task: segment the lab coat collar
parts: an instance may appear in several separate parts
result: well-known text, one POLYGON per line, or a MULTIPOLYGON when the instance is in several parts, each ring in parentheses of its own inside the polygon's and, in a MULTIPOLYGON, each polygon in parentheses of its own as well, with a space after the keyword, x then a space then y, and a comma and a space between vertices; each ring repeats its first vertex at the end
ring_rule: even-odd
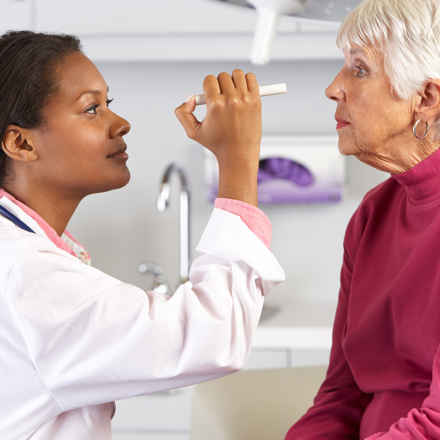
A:
POLYGON ((2 188, 0 188, 0 204, 11 212, 22 221, 26 224, 37 234, 47 238, 55 244, 58 248, 62 249, 78 258, 86 264, 91 265, 91 260, 90 256, 86 250, 66 229, 60 237, 54 229, 36 212, 2 188))

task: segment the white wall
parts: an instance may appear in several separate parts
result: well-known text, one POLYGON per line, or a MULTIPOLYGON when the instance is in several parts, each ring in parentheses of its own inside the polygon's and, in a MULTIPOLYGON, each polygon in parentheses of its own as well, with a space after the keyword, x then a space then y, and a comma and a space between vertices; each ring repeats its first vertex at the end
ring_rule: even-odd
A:
MULTIPOLYGON (((150 279, 137 273, 138 263, 145 261, 156 261, 165 268, 173 283, 177 282, 178 266, 178 201, 175 190, 171 211, 161 214, 156 212, 154 203, 162 170, 171 161, 176 161, 185 167, 190 175, 193 198, 193 247, 197 243, 212 206, 207 202, 203 184, 203 162, 199 147, 187 140, 174 115, 174 109, 189 95, 202 90, 202 78, 209 73, 230 72, 236 67, 255 72, 261 84, 288 82, 289 95, 263 98, 263 114, 264 134, 335 134, 334 103, 326 99, 324 93, 325 88, 339 69, 340 61, 273 63, 262 68, 245 63, 156 63, 98 64, 99 68, 110 87, 109 96, 114 98, 113 109, 131 122, 132 130, 126 137, 130 158, 127 163, 133 177, 124 189, 91 196, 81 203, 69 226, 71 231, 90 251, 95 266, 118 278, 145 288, 149 286, 150 279)), ((303 206, 296 205, 263 207, 273 222, 273 249, 287 273, 287 282, 266 299, 269 305, 282 305, 287 312, 294 301, 336 301, 344 231, 348 221, 366 191, 388 176, 349 157, 347 163, 347 188, 345 200, 339 204, 303 206)))

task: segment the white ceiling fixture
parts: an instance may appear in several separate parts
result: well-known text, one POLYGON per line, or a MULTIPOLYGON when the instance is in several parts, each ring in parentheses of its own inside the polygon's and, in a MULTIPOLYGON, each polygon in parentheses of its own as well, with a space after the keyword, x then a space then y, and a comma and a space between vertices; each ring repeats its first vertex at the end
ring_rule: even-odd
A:
POLYGON ((270 48, 276 32, 277 24, 281 15, 286 15, 317 20, 334 21, 340 21, 352 10, 360 3, 360 0, 216 0, 226 3, 251 8, 255 8, 258 14, 258 18, 251 57, 251 61, 255 64, 264 64, 268 62, 270 58, 270 48))

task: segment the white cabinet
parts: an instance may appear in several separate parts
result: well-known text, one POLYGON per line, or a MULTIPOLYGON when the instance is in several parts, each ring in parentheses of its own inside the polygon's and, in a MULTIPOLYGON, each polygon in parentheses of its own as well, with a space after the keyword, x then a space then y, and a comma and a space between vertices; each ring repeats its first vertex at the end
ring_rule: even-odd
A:
MULTIPOLYGON (((181 436, 189 435, 191 418, 192 386, 167 392, 148 395, 118 401, 115 415, 112 421, 113 430, 121 436, 135 432, 136 435, 145 434, 147 440, 149 435, 156 435, 157 440, 164 440, 170 438, 181 440, 181 436)), ((286 367, 289 358, 288 351, 280 349, 272 350, 253 350, 245 367, 250 369, 281 368, 286 367)))
MULTIPOLYGON (((113 439, 119 440, 189 440, 190 432, 192 397, 193 386, 162 393, 157 393, 147 396, 142 396, 118 401, 115 415, 112 421, 113 439)), ((292 366, 313 365, 327 364, 329 352, 324 342, 324 347, 309 350, 305 349, 292 351, 291 347, 261 348, 254 348, 251 353, 246 364, 246 369, 284 368, 292 366)))
POLYGON ((255 16, 252 10, 209 0, 162 0, 153 2, 149 0, 126 0, 122 3, 118 0, 107 0, 103 2, 92 2, 88 0, 77 0, 70 2, 47 0, 35 0, 36 8, 36 20, 37 30, 73 33, 84 35, 95 35, 110 34, 114 35, 155 34, 210 33, 252 32, 254 28, 255 16))
POLYGON ((322 21, 303 19, 296 20, 298 32, 313 33, 327 33, 336 35, 340 25, 338 22, 322 21))
MULTIPOLYGON (((213 0, 163 0, 159 1, 141 0, 126 0, 122 3, 118 0, 107 0, 103 2, 92 2, 88 0, 77 0, 73 2, 50 0, 34 0, 33 19, 35 30, 45 32, 57 32, 70 33, 79 36, 83 44, 84 52, 95 61, 241 61, 248 60, 251 52, 256 16, 255 10, 236 6, 213 0)), ((335 45, 335 25, 304 24, 298 25, 297 20, 291 17, 282 17, 278 29, 279 33, 273 44, 273 60, 283 60, 313 58, 338 58, 342 56, 335 45), (311 38, 309 42, 307 26, 313 26, 310 30, 311 38)))
MULTIPOLYGON (((321 304, 318 308, 315 304, 297 303, 293 310, 282 311, 257 328, 252 350, 244 368, 251 369, 283 368, 299 366, 324 365, 328 364, 332 340, 332 324, 336 303, 321 304), (286 322, 295 323, 294 327, 281 325, 286 322)), ((190 431, 193 386, 184 388, 167 393, 160 393, 118 401, 116 413, 112 423, 115 440, 190 440, 190 431)))
MULTIPOLYGON (((27 29, 43 32, 65 33, 77 35, 81 40, 84 52, 95 61, 247 61, 250 56, 256 19, 255 10, 212 0, 126 0, 122 3, 118 0, 108 0, 100 2, 85 0, 77 0, 73 2, 54 0, 0 0, 0 33, 10 30, 27 29)), ((330 24, 300 20, 290 17, 282 17, 278 27, 279 32, 273 44, 272 60, 285 60, 319 58, 342 58, 335 44, 337 24, 330 24)))
POLYGON ((161 433, 159 434, 155 433, 151 434, 142 432, 138 433, 132 433, 114 432, 112 436, 112 440, 189 440, 190 438, 189 434, 173 434, 161 433))
POLYGON ((121 431, 156 432, 160 431, 178 434, 187 432, 190 428, 191 404, 191 387, 188 387, 167 392, 148 395, 118 401, 115 415, 112 421, 113 430, 121 431))
MULTIPOLYGON (((42 31, 74 33, 82 35, 137 35, 141 34, 154 35, 160 35, 198 33, 206 34, 253 33, 255 28, 256 16, 255 10, 236 6, 213 0, 162 0, 158 2, 153 2, 142 0, 126 0, 121 8, 120 0, 106 0, 105 4, 100 2, 91 2, 87 0, 77 0, 73 2, 61 2, 50 0, 35 0, 35 15, 36 30, 42 31)), ((300 31, 323 32, 334 32, 339 24, 334 23, 282 17, 278 27, 278 31, 289 33, 300 31)))
POLYGON ((32 21, 32 4, 31 0, 0 0, 0 34, 2 34, 9 30, 21 30, 32 29, 33 24, 32 21))
POLYGON ((282 368, 287 367, 290 358, 290 354, 289 350, 281 349, 254 349, 250 354, 246 364, 245 369, 261 369, 278 368, 282 368))

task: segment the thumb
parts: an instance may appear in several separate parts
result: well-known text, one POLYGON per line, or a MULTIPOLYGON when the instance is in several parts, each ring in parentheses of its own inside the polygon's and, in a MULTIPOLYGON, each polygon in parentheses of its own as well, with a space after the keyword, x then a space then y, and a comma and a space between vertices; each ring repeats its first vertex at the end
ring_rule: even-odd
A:
POLYGON ((187 135, 191 139, 195 139, 197 134, 198 129, 201 124, 194 115, 193 112, 196 106, 195 97, 191 96, 187 101, 175 109, 176 116, 180 123, 183 127, 187 135))

